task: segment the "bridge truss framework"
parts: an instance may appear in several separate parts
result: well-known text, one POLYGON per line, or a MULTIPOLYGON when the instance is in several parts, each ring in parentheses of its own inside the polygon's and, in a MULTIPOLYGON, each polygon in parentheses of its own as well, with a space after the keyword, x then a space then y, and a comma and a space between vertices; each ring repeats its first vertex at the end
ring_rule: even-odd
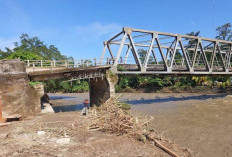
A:
POLYGON ((223 74, 232 75, 231 61, 232 43, 231 41, 218 40, 194 36, 174 34, 161 32, 144 30, 124 27, 122 31, 104 43, 104 47, 99 64, 101 64, 105 57, 106 52, 109 52, 110 56, 107 62, 108 64, 112 64, 112 68, 115 73, 122 74, 194 74, 199 75, 216 74, 223 74), (132 58, 133 62, 128 63, 129 58, 132 58), (112 46, 117 46, 119 47, 113 49, 112 46), (133 57, 129 57, 130 54, 133 57))

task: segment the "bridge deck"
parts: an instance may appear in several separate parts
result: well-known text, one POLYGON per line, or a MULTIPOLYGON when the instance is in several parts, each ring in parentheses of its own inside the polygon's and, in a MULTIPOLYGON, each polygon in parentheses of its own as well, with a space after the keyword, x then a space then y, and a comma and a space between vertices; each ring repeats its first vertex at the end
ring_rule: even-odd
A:
POLYGON ((209 72, 205 67, 201 66, 196 66, 194 70, 194 72, 190 72, 186 67, 186 66, 177 65, 173 65, 172 71, 168 72, 166 71, 164 66, 162 65, 149 65, 146 70, 146 72, 141 72, 137 66, 133 64, 119 64, 121 70, 120 70, 115 73, 120 74, 138 74, 145 75, 143 74, 150 75, 154 74, 157 75, 232 75, 232 68, 227 69, 229 70, 228 72, 224 72, 222 67, 215 67, 213 68, 213 72, 209 72))
POLYGON ((82 67, 42 67, 38 68, 27 67, 26 70, 31 80, 39 81, 52 79, 71 78, 86 79, 90 78, 103 77, 105 69, 108 69, 112 66, 108 65, 104 65, 106 66, 100 66, 82 67))

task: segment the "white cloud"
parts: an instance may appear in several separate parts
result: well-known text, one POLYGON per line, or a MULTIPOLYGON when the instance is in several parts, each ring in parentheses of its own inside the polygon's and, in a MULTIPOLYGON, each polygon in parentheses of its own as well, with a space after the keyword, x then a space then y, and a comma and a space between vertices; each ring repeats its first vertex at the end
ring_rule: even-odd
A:
POLYGON ((17 37, 6 39, 0 37, 0 48, 1 50, 5 50, 5 47, 9 47, 7 48, 12 49, 16 46, 14 46, 14 42, 18 41, 18 37, 17 37))
POLYGON ((122 27, 118 24, 114 23, 110 24, 104 24, 97 22, 89 24, 88 25, 80 26, 75 27, 75 31, 78 36, 85 40, 93 40, 91 39, 97 40, 101 39, 103 37, 109 37, 115 34, 120 32, 122 29, 122 27))

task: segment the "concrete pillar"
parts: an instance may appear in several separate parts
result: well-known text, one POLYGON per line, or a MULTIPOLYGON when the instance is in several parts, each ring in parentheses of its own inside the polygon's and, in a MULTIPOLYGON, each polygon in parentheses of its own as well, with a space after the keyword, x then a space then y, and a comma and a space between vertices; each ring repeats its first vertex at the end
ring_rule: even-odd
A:
POLYGON ((100 78, 92 79, 89 81, 90 89, 90 105, 92 106, 97 105, 95 106, 99 106, 104 103, 109 99, 114 97, 115 95, 115 84, 117 83, 118 79, 117 75, 114 75, 111 71, 107 69, 106 72, 106 74, 104 78, 100 78))
POLYGON ((26 72, 25 63, 21 61, 17 60, 0 60, 0 92, 2 113, 2 117, 6 118, 21 118, 21 119, 25 118, 29 116, 36 115, 41 112, 41 107, 40 103, 42 95, 41 89, 39 90, 29 85, 29 80, 28 75, 26 72))

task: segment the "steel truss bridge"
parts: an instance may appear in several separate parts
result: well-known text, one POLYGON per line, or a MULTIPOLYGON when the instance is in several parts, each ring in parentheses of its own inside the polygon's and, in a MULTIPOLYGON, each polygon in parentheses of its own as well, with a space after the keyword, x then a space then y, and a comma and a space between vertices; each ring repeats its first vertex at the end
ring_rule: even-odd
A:
POLYGON ((201 37, 175 34, 153 31, 137 29, 127 27, 123 27, 122 31, 107 41, 104 42, 104 47, 100 58, 96 58, 83 60, 49 61, 40 60, 32 61, 33 60, 26 61, 28 72, 48 70, 48 69, 53 70, 57 68, 77 68, 88 69, 88 67, 110 67, 113 73, 118 74, 136 74, 180 75, 232 75, 231 59, 232 47, 232 42, 223 40, 211 39, 201 37))

